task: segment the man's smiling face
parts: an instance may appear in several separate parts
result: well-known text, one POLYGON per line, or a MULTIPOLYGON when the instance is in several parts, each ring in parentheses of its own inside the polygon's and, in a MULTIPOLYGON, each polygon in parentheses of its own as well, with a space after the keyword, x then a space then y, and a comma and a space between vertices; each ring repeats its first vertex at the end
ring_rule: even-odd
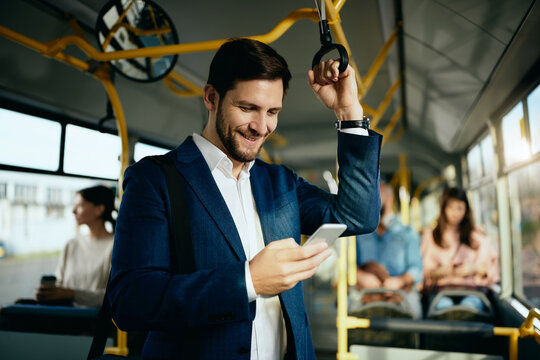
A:
POLYGON ((229 90, 219 102, 217 108, 215 130, 221 143, 216 145, 234 161, 243 163, 254 160, 260 151, 265 140, 277 128, 278 114, 282 107, 283 91, 283 84, 281 79, 273 80, 257 80, 238 81, 233 89, 229 90))

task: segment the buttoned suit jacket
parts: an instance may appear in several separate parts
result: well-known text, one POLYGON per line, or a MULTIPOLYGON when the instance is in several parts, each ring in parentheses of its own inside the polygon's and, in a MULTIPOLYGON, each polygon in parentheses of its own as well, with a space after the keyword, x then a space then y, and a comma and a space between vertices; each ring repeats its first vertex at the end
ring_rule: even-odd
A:
MULTIPOLYGON (((181 145, 167 154, 175 159, 187 205, 196 271, 189 274, 175 274, 171 273, 169 228, 171 219, 170 201, 164 176, 158 165, 148 159, 143 159, 126 170, 123 183, 124 193, 117 221, 112 260, 112 271, 108 291, 113 317, 120 329, 150 331, 143 350, 143 359, 250 359, 252 325, 256 312, 255 302, 248 302, 245 277, 246 256, 232 217, 204 159, 190 136, 181 145)), ((348 229, 345 235, 373 232, 379 222, 379 161, 382 136, 370 131, 370 136, 366 136, 338 133, 338 155, 340 187, 336 196, 310 184, 285 166, 268 164, 257 159, 250 171, 250 180, 257 211, 261 224, 265 243, 291 237, 300 244, 300 234, 312 234, 322 223, 345 223, 348 229)), ((287 335, 287 358, 315 359, 301 282, 292 288, 279 294, 287 335)))

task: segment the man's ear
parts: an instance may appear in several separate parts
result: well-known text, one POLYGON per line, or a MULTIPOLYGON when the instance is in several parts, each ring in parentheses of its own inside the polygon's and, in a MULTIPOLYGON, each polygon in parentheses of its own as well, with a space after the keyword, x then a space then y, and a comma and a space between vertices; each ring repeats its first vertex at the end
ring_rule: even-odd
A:
POLYGON ((210 84, 206 84, 203 90, 204 95, 203 97, 205 105, 208 111, 213 111, 217 109, 217 105, 219 100, 219 95, 215 88, 211 85, 210 84))

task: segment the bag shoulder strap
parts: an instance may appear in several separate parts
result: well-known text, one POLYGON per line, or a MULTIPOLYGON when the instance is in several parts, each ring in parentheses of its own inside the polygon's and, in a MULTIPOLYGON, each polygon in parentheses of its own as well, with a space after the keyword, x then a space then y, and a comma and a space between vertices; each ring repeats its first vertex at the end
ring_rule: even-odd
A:
MULTIPOLYGON (((195 271, 195 264, 193 248, 189 223, 189 216, 185 199, 185 195, 182 189, 182 181, 181 176, 176 168, 174 159, 166 155, 158 155, 147 157, 159 165, 164 173, 170 200, 171 210, 171 218, 169 224, 171 273, 189 273, 195 271)), ((96 329, 87 359, 88 360, 92 359, 103 354, 108 335, 112 328, 110 305, 108 300, 106 291, 102 305, 98 314, 96 325, 96 329)))
POLYGON ((172 157, 165 155, 150 156, 150 158, 161 166, 165 176, 168 190, 171 208, 171 219, 169 228, 171 243, 170 242, 171 258, 171 272, 183 274, 194 272, 196 270, 194 257, 194 253, 189 220, 189 216, 185 194, 182 188, 182 178, 178 170, 175 165, 175 161, 172 157))

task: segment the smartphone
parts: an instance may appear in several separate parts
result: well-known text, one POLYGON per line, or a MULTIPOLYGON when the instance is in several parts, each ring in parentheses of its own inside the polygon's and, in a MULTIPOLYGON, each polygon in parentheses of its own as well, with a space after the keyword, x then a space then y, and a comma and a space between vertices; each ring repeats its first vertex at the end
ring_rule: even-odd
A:
POLYGON ((322 241, 326 241, 329 247, 333 244, 336 239, 345 231, 347 227, 346 225, 337 223, 338 224, 324 224, 319 227, 308 239, 303 245, 304 246, 322 241))

